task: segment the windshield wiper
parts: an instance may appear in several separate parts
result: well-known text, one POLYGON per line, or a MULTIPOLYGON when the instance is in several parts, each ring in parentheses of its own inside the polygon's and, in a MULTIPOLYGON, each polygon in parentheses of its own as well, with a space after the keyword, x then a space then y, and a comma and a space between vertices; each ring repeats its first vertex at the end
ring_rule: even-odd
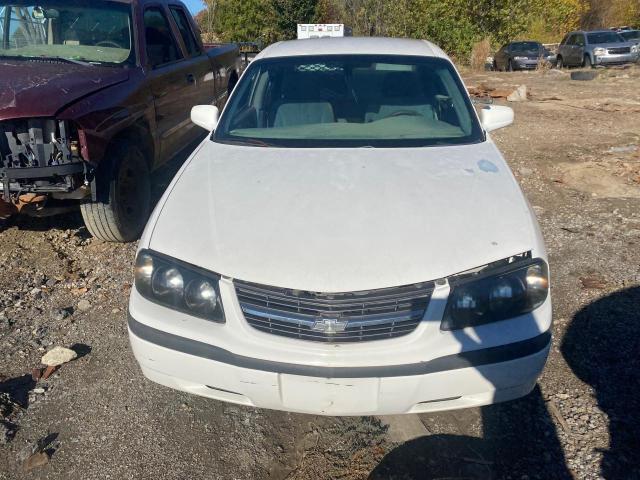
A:
POLYGON ((85 66, 95 66, 94 64, 89 62, 57 56, 30 56, 28 57, 24 57, 30 59, 51 60, 66 63, 68 63, 85 66))
POLYGON ((248 145, 264 147, 273 147, 274 145, 266 142, 262 140, 252 138, 248 138, 240 140, 241 139, 223 139, 218 140, 224 143, 238 145, 248 145))

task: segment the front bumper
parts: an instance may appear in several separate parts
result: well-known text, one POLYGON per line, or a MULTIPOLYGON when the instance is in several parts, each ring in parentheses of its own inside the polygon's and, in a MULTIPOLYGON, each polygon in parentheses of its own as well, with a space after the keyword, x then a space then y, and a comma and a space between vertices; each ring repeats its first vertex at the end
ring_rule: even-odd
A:
POLYGON ((522 70, 532 70, 537 68, 541 60, 537 59, 528 59, 526 60, 514 60, 514 64, 517 69, 522 70))
POLYGON ((436 289, 422 324, 410 335, 394 339, 353 344, 324 344, 280 337, 257 331, 245 322, 234 294, 231 281, 222 279, 221 292, 227 323, 221 326, 152 304, 133 291, 130 303, 129 333, 133 352, 146 377, 165 386, 211 398, 256 407, 323 415, 380 415, 437 411, 479 406, 518 398, 530 392, 543 368, 550 349, 551 304, 549 300, 532 314, 470 330, 442 332, 439 327, 449 290, 447 286, 436 289))
POLYGON ((595 65, 620 65, 632 63, 637 62, 639 58, 639 53, 630 53, 628 54, 621 54, 615 55, 609 54, 595 57, 595 65))
POLYGON ((9 168, 0 167, 0 190, 4 195, 5 200, 9 200, 11 192, 24 192, 43 193, 68 192, 80 186, 72 181, 73 177, 84 175, 86 168, 86 164, 82 162, 74 162, 60 165, 41 167, 9 168))

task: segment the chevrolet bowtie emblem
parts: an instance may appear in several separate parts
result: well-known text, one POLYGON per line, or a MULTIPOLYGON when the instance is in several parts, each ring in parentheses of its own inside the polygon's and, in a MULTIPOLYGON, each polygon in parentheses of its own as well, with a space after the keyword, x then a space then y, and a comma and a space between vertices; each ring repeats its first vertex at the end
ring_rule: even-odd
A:
POLYGON ((324 333, 330 335, 342 332, 344 332, 347 326, 348 322, 346 321, 341 321, 337 318, 321 318, 314 323, 313 330, 315 331, 324 333))

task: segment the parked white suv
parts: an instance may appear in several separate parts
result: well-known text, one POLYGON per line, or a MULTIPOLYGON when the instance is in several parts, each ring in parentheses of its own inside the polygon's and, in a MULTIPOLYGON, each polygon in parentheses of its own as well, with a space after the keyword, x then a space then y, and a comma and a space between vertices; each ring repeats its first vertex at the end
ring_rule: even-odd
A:
POLYGON ((140 243, 129 309, 129 326, 132 348, 145 376, 161 384, 195 394, 251 406, 328 415, 355 415, 412 413, 478 406, 516 398, 531 392, 548 356, 552 321, 547 256, 536 220, 512 173, 487 132, 513 122, 512 109, 487 105, 477 114, 452 63, 438 47, 420 40, 336 38, 279 43, 264 50, 244 73, 219 121, 215 106, 194 107, 193 122, 212 131, 178 173, 153 214, 140 243))

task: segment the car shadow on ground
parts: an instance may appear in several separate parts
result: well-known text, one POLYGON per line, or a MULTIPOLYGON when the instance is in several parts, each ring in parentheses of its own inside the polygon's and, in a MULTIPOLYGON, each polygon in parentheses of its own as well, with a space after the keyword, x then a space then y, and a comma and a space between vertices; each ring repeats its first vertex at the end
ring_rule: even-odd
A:
MULTIPOLYGON (((370 480, 395 479, 522 479, 568 479, 573 478, 568 469, 557 433, 540 390, 537 386, 532 393, 522 399, 481 408, 483 436, 457 435, 429 435, 405 443, 388 453, 371 473, 370 480)), ((640 479, 640 359, 640 286, 619 291, 590 303, 574 316, 562 340, 561 353, 577 377, 592 387, 600 408, 608 417, 610 444, 604 454, 599 477, 609 480, 626 479, 640 479)))
POLYGON ((605 450, 601 467, 601 476, 607 479, 640 479, 640 287, 636 286, 613 293, 589 304, 575 315, 566 333, 561 346, 561 352, 576 376, 593 388, 599 407, 608 417, 610 442, 609 448, 605 450))
POLYGON ((400 480, 471 479, 478 480, 535 478, 546 479, 572 479, 566 466, 563 451, 539 388, 537 386, 532 393, 518 400, 481 408, 483 436, 437 434, 420 437, 401 445, 386 455, 369 476, 369 480, 400 480))

